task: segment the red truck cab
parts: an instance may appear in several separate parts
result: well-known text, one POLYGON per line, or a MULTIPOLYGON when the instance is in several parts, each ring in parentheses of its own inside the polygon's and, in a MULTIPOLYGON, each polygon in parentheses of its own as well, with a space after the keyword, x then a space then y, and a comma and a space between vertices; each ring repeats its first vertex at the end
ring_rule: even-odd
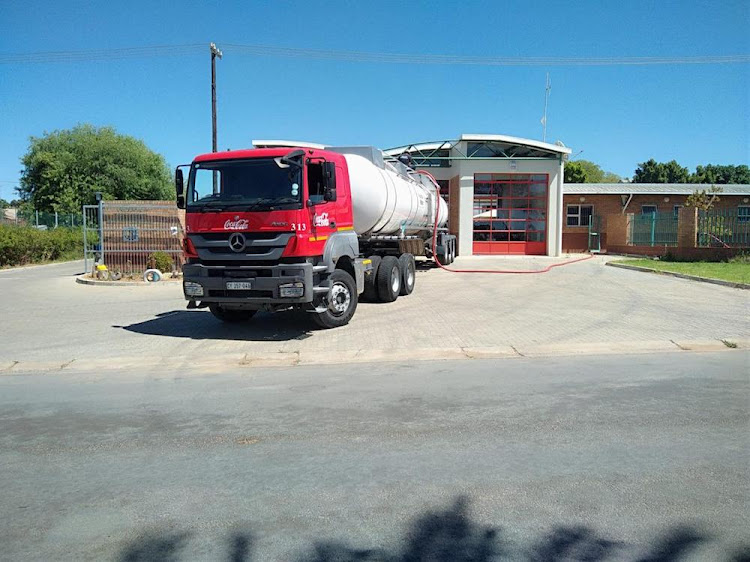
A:
POLYGON ((275 310, 297 307, 313 312, 319 324, 327 328, 346 324, 356 309, 358 295, 362 292, 369 263, 359 255, 358 239, 353 229, 351 195, 347 163, 342 154, 319 149, 286 147, 242 150, 203 154, 193 160, 186 178, 181 166, 176 171, 177 205, 186 210, 184 249, 183 286, 189 309, 208 307, 215 316, 229 322, 247 320, 260 309, 275 310))

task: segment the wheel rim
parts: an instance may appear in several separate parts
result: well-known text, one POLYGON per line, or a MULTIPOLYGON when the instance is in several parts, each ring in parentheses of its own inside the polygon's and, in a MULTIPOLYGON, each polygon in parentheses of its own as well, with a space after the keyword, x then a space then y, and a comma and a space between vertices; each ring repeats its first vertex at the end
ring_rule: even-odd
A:
POLYGON ((410 267, 408 268, 407 277, 407 286, 412 287, 414 283, 415 273, 414 275, 414 270, 410 267))
POLYGON ((348 309, 351 302, 351 294, 348 287, 342 283, 336 283, 330 288, 328 307, 333 314, 337 316, 343 315, 348 309))
POLYGON ((392 292, 397 295, 400 290, 400 283, 399 270, 397 266, 394 266, 392 270, 391 279, 392 292))

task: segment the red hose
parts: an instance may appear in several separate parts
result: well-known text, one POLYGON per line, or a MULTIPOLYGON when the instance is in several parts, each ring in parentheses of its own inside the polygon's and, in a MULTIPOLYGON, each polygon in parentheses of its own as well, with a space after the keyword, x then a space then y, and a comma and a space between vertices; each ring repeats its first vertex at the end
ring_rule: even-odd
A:
MULTIPOLYGON (((500 274, 530 274, 545 273, 554 268, 592 259, 595 256, 591 255, 585 257, 563 262, 556 263, 539 270, 481 270, 455 269, 449 268, 440 263, 436 250, 437 247, 436 242, 439 218, 439 211, 440 207, 437 203, 436 208, 432 245, 434 261, 439 267, 447 271, 457 273, 477 273, 500 274)), ((418 173, 428 176, 434 183, 437 189, 437 197, 441 197, 437 180, 428 172, 424 170, 414 170, 418 173)))

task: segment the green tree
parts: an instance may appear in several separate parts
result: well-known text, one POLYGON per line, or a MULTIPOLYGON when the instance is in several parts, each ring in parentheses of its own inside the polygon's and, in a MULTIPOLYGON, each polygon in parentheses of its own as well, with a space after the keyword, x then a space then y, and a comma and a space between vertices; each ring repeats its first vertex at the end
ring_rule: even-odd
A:
POLYGON ((633 179, 633 183, 688 183, 690 177, 689 170, 685 167, 680 166, 675 160, 665 163, 656 162, 653 158, 645 162, 640 164, 636 170, 633 179))
POLYGON ((716 184, 750 184, 750 168, 746 165, 719 165, 709 164, 705 166, 697 166, 696 171, 690 178, 691 183, 716 184))
POLYGON ((578 161, 569 161, 565 163, 564 172, 564 183, 586 183, 587 179, 585 171, 578 161))
POLYGON ((0 198, 0 209, 4 209, 10 207, 11 205, 10 203, 2 198, 0 198))
POLYGON ((722 187, 712 186, 707 190, 696 190, 686 198, 685 207, 693 207, 703 211, 707 211, 711 209, 715 203, 719 201, 718 194, 723 192, 722 187))
POLYGON ((23 168, 19 193, 24 201, 31 202, 36 209, 46 211, 79 212, 82 204, 91 204, 95 202, 95 192, 101 191, 105 199, 167 199, 171 197, 171 174, 163 157, 152 151, 141 141, 132 137, 118 134, 112 127, 95 127, 84 123, 69 130, 56 131, 40 137, 31 137, 29 149, 22 159, 23 168))
POLYGON ((565 183, 617 183, 621 180, 620 176, 611 172, 604 171, 600 166, 590 161, 584 160, 574 160, 566 163, 564 179, 565 183))

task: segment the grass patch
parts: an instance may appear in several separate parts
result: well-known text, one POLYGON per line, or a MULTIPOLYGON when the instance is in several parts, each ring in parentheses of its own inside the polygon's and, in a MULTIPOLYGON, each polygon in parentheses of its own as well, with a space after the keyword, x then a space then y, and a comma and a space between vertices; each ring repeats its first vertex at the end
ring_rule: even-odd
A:
POLYGON ((723 344, 727 347, 732 349, 736 349, 738 346, 739 345, 735 342, 734 342, 727 340, 721 340, 723 344))
POLYGON ((657 271, 665 271, 739 283, 750 284, 750 263, 742 262, 669 262, 647 259, 632 259, 628 260, 618 260, 617 263, 642 267, 657 271))

